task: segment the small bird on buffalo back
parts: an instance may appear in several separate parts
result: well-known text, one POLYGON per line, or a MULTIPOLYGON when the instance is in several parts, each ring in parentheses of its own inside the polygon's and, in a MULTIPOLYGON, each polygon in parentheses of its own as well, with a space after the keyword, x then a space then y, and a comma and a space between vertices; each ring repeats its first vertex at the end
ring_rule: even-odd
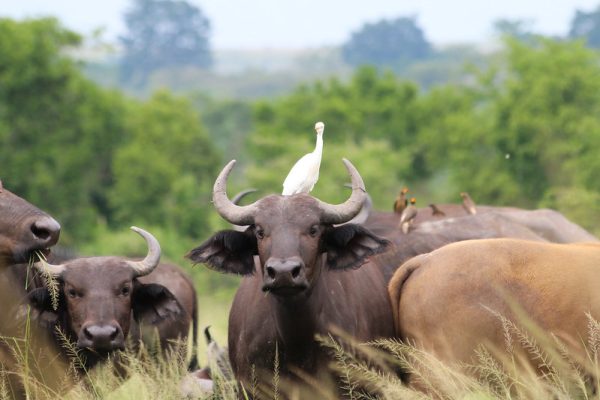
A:
POLYGON ((416 201, 414 197, 410 199, 410 203, 404 210, 400 218, 399 225, 401 227, 403 234, 407 234, 412 223, 417 214, 417 209, 415 205, 416 201))
POLYGON ((477 213, 476 209, 475 204, 467 192, 461 192, 460 194, 463 200, 463 206, 465 210, 466 210, 468 214, 474 215, 477 213))
POLYGON ((403 187, 400 191, 394 203, 393 208, 394 212, 398 214, 402 214, 403 210, 407 207, 408 202, 406 198, 406 195, 409 191, 407 187, 403 187))
POLYGON ((288 174, 283 184, 283 190, 282 195, 291 195, 299 193, 309 193, 313 188, 319 177, 319 170, 322 156, 324 124, 322 121, 315 124, 316 138, 316 145, 314 151, 303 156, 296 162, 288 174))
POLYGON ((436 205, 432 203, 433 204, 429 204, 429 206, 432 210, 432 215, 435 216, 442 217, 446 215, 444 212, 439 209, 436 205))

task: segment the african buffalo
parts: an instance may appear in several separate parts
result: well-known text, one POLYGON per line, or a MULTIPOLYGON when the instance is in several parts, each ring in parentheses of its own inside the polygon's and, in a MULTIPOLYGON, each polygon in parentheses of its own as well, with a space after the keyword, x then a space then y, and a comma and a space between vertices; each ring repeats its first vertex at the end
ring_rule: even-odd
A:
POLYGON ((4 266, 27 261, 38 251, 47 253, 49 248, 57 243, 60 233, 60 224, 50 216, 16 195, 5 189, 0 180, 0 266, 4 266))
MULTIPOLYGON (((0 316, 0 337, 7 339, 0 341, 0 367, 4 372, 1 378, 3 386, 12 398, 27 398, 21 374, 22 369, 21 364, 27 363, 29 369, 26 377, 29 382, 44 382, 47 389, 56 390, 68 382, 67 365, 56 358, 56 352, 50 349, 44 332, 34 327, 27 328, 27 315, 21 312, 21 300, 25 293, 25 282, 15 282, 10 269, 17 264, 39 259, 37 254, 49 255, 49 248, 57 243, 60 233, 60 225, 50 216, 5 188, 0 180, 0 302, 2 309, 0 316), (27 337, 27 341, 18 340, 27 337)), ((24 271, 27 265, 22 265, 24 271)))
POLYGON ((518 323, 521 309, 544 332, 554 334, 573 350, 583 356, 582 339, 588 337, 589 320, 586 313, 600 320, 600 243, 559 244, 510 239, 486 239, 465 241, 448 245, 432 252, 414 257, 399 268, 390 282, 389 289, 398 337, 434 353, 444 361, 470 363, 478 345, 483 345, 499 350, 505 349, 506 338, 501 316, 518 323))
POLYGON ((237 206, 230 201, 226 193, 227 178, 235 162, 231 161, 222 171, 216 180, 213 192, 213 202, 220 215, 234 225, 250 225, 243 233, 230 230, 218 232, 186 256, 196 263, 204 263, 217 271, 244 275, 230 310, 228 340, 229 354, 234 374, 248 389, 252 381, 252 371, 273 373, 277 357, 280 377, 293 378, 295 369, 322 381, 329 378, 326 352, 315 340, 316 334, 327 335, 335 325, 361 341, 391 336, 394 332, 390 303, 387 297, 386 282, 379 265, 368 258, 387 249, 388 242, 358 225, 350 224, 334 226, 350 220, 359 212, 365 199, 365 188, 360 175, 349 161, 343 160, 352 180, 352 194, 343 204, 331 205, 306 194, 267 196, 247 206, 237 206))
MULTIPOLYGON (((128 338, 135 344, 142 340, 148 345, 156 343, 152 334, 157 331, 163 350, 174 340, 187 338, 190 323, 193 323, 193 347, 195 353, 197 338, 197 321, 196 292, 189 277, 178 267, 168 264, 159 264, 161 250, 158 242, 150 233, 135 227, 131 228, 145 238, 149 248, 147 256, 141 261, 132 261, 119 257, 94 257, 75 259, 60 265, 53 265, 39 262, 34 265, 40 273, 52 276, 58 286, 54 301, 51 285, 45 285, 32 290, 29 295, 31 303, 39 312, 38 321, 43 324, 48 324, 58 344, 62 342, 56 327, 80 349, 85 359, 85 367, 90 368, 114 351, 124 349, 128 338)), ((195 354, 191 363, 195 364, 195 354)))
POLYGON ((495 213, 479 213, 474 215, 467 215, 455 218, 449 218, 424 222, 416 226, 407 235, 401 234, 399 229, 395 228, 390 231, 387 226, 366 226, 373 232, 390 240, 393 244, 389 251, 377 256, 377 261, 381 263, 387 283, 398 267, 404 262, 417 255, 430 252, 451 243, 474 239, 499 238, 506 237, 537 241, 546 241, 546 239, 524 226, 495 213))
MULTIPOLYGON (((386 238, 390 236, 397 237, 402 240, 411 235, 415 228, 423 224, 459 219, 459 221, 468 221, 467 217, 482 215, 493 214, 489 221, 494 220, 496 224, 519 226, 524 229, 528 229, 533 233, 549 241, 560 243, 571 243, 585 241, 598 241, 598 239, 584 229, 570 221, 559 212, 549 209, 527 210, 511 207, 477 206, 477 215, 467 214, 461 204, 437 204, 438 209, 443 212, 445 216, 435 216, 429 207, 425 208, 419 208, 409 235, 405 237, 396 235, 399 219, 399 215, 389 212, 372 212, 363 224, 373 232, 386 238)), ((490 225, 487 229, 495 229, 495 225, 490 225)), ((472 221, 478 220, 473 217, 472 221)), ((512 237, 510 234, 505 236, 512 237)))

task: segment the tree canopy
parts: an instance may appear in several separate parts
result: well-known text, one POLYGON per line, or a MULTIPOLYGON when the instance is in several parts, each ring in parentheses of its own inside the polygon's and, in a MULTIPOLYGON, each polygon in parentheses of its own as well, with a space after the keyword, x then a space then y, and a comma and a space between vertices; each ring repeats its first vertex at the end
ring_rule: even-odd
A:
MULTIPOLYGON (((269 187, 271 191, 278 191, 286 173, 296 160, 315 146, 312 127, 317 120, 325 121, 324 148, 320 179, 312 193, 327 200, 340 199, 344 173, 339 160, 343 154, 357 165, 378 208, 387 210, 399 187, 406 184, 416 193, 433 201, 458 202, 460 191, 469 191, 477 202, 482 203, 528 207, 549 206, 574 216, 581 215, 583 207, 596 216, 600 216, 595 200, 600 194, 600 186, 594 177, 600 173, 600 163, 597 156, 600 146, 600 77, 599 56, 580 44, 530 36, 526 42, 507 38, 505 51, 492 66, 474 71, 470 83, 440 86, 422 93, 412 84, 369 68, 359 70, 348 83, 333 80, 300 87, 293 94, 275 101, 257 103, 255 111, 255 129, 249 138, 253 164, 248 168, 248 177, 253 185, 269 187)), ((579 218, 578 222, 589 228, 596 227, 591 222, 579 218)))
POLYGON ((204 68, 209 67, 212 63, 212 58, 209 41, 210 31, 210 22, 200 9, 184 0, 134 0, 133 6, 125 15, 125 21, 127 29, 126 35, 120 38, 122 44, 124 48, 124 55, 121 61, 121 77, 123 81, 144 81, 153 71, 172 66, 194 66, 204 68))
POLYGON ((358 66, 367 64, 396 69, 400 69, 410 62, 428 57, 432 51, 431 46, 425 37, 423 30, 418 26, 415 18, 407 17, 402 17, 392 20, 382 20, 378 22, 365 24, 361 29, 353 33, 350 39, 341 47, 344 60, 351 65, 358 66))
POLYGON ((570 27, 569 34, 569 38, 583 38, 590 47, 596 48, 600 48, 600 6, 593 11, 588 12, 577 10, 570 27))
POLYGON ((175 97, 166 92, 158 92, 146 103, 137 105, 127 122, 127 128, 130 135, 129 139, 115 151, 113 166, 115 175, 114 184, 109 190, 110 203, 116 211, 115 221, 124 225, 131 224, 139 219, 154 225, 177 229, 182 235, 197 237, 205 232, 209 210, 206 206, 209 204, 212 180, 217 171, 219 159, 201 123, 198 115, 187 100, 175 97))
POLYGON ((79 37, 63 28, 53 19, 19 22, 0 20, 0 155, 4 184, 58 217, 65 228, 65 241, 89 239, 95 224, 112 229, 141 223, 171 231, 174 238, 202 238, 219 224, 210 203, 210 189, 216 174, 223 163, 219 153, 244 160, 232 176, 231 194, 243 186, 257 186, 263 194, 281 191, 283 179, 295 161, 315 147, 314 123, 325 121, 324 150, 320 178, 312 194, 329 202, 344 200, 346 175, 340 159, 347 157, 359 168, 377 209, 388 210, 400 186, 409 185, 420 206, 432 202, 458 202, 460 191, 469 191, 477 203, 556 208, 590 229, 600 216, 600 187, 596 178, 600 172, 600 70, 599 55, 580 42, 561 41, 531 36, 526 40, 506 39, 504 49, 489 66, 472 69, 467 82, 437 86, 426 91, 390 72, 371 67, 360 68, 347 80, 333 78, 299 86, 291 94, 273 99, 248 102, 212 100, 198 96, 188 100, 161 90, 146 101, 131 100, 118 92, 102 89, 84 78, 62 49, 77 44, 79 37))
POLYGON ((63 226, 63 244, 90 239, 96 225, 101 222, 113 227, 129 226, 133 223, 168 227, 190 237, 211 230, 206 218, 211 185, 218 158, 217 152, 204 129, 198 114, 187 101, 166 93, 158 93, 145 103, 127 98, 117 91, 103 89, 83 77, 74 61, 65 56, 64 48, 79 44, 79 36, 64 29, 54 18, 19 22, 0 18, 0 143, 1 177, 7 187, 56 216, 63 226))

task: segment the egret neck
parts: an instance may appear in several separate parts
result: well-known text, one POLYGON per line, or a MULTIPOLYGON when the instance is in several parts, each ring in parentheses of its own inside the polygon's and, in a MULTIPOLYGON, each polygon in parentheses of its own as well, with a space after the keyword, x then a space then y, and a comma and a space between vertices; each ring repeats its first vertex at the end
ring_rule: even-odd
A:
POLYGON ((323 144, 323 130, 319 130, 321 131, 318 131, 316 135, 317 135, 316 144, 314 152, 313 152, 319 161, 319 164, 322 156, 323 144))

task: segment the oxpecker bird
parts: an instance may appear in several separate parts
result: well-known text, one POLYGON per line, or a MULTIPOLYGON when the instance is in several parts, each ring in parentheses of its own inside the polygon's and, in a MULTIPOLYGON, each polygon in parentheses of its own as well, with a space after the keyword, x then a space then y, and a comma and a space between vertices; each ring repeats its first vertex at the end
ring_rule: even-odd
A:
POLYGON ((476 209, 475 204, 467 192, 461 192, 460 194, 463 200, 463 206, 467 213, 473 215, 477 213, 476 209))
POLYGON ((407 187, 403 187, 396 198, 393 207, 394 212, 398 214, 402 214, 403 210, 407 207, 408 202, 406 198, 406 195, 409 191, 407 187))
POLYGON ((414 197, 410 199, 410 203, 404 210, 400 218, 399 225, 401 227, 403 234, 407 234, 412 223, 417 214, 417 209, 415 205, 416 201, 414 197))
POLYGON ((436 205, 432 203, 433 204, 429 204, 429 206, 432 210, 432 215, 435 216, 442 217, 446 215, 444 212, 439 209, 436 205))
POLYGON ((292 195, 298 193, 309 193, 313 188, 319 177, 319 170, 322 156, 324 123, 318 121, 315 125, 316 136, 316 145, 314 151, 303 156, 297 161, 288 174, 283 184, 283 195, 292 195))

